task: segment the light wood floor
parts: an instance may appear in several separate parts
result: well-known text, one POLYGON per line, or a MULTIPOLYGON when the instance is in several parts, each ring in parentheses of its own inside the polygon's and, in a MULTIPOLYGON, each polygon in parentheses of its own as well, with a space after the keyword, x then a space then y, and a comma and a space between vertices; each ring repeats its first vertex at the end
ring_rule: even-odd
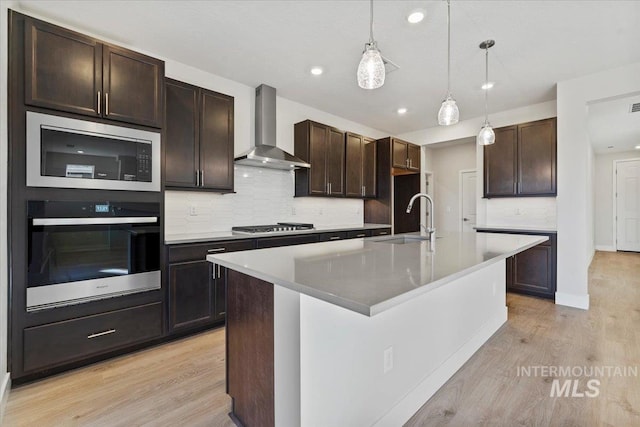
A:
MULTIPOLYGON (((590 269, 591 310, 587 311, 558 306, 548 301, 509 294, 509 321, 408 421, 407 426, 458 426, 479 425, 502 426, 640 426, 640 377, 601 378, 600 395, 594 398, 549 398, 552 377, 517 377, 517 366, 553 365, 572 366, 640 366, 640 254, 606 253, 598 252, 590 269)), ((220 329, 84 368, 11 390, 4 426, 232 426, 227 414, 231 404, 224 391, 224 331, 220 329)), ((586 390, 584 380, 579 390, 586 390)))

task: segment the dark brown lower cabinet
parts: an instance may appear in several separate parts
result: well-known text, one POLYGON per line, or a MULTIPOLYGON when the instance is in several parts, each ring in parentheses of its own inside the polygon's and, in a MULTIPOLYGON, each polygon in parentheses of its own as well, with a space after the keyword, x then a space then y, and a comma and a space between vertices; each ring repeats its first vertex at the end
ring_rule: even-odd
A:
POLYGON ((381 228, 379 229, 375 229, 371 230, 371 236, 375 236, 390 235, 391 233, 391 229, 389 228, 381 228))
POLYGON ((225 269, 206 261, 207 254, 230 252, 253 249, 255 245, 254 240, 238 240, 206 243, 188 244, 170 246, 168 253, 169 321, 169 333, 175 333, 216 323, 224 320, 225 310, 225 269))
POLYGON ((215 305, 215 284, 212 277, 212 264, 205 260, 169 264, 170 302, 170 329, 174 331, 193 327, 212 322, 215 317, 214 309, 215 305))
POLYGON ((551 234, 526 232, 487 230, 483 229, 481 232, 499 232, 505 234, 513 234, 544 235, 549 237, 549 240, 517 254, 507 259, 506 274, 507 290, 511 292, 535 296, 545 298, 554 299, 555 297, 557 278, 556 279, 557 263, 557 236, 555 233, 551 234))
POLYGON ((95 355, 137 343, 161 337, 162 333, 162 303, 158 302, 140 306, 72 319, 24 329, 24 371, 28 372, 57 366, 83 359, 95 355))
POLYGON ((332 232, 324 233, 319 235, 319 241, 322 242, 329 241, 342 240, 347 238, 347 232, 338 231, 336 232, 332 232))

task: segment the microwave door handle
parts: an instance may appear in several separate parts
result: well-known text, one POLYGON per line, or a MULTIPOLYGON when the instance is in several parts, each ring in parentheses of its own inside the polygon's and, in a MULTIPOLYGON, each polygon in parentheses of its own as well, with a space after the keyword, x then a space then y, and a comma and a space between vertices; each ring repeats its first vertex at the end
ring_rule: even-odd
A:
POLYGON ((33 218, 33 226, 53 226, 76 225, 100 225, 123 224, 155 223, 158 222, 158 217, 153 216, 149 217, 116 217, 94 218, 33 218))

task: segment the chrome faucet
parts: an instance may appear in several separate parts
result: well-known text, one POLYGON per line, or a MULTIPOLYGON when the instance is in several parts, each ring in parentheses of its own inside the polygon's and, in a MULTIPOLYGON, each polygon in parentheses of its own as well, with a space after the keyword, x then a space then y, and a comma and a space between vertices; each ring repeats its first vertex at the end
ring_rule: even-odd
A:
POLYGON ((426 234, 427 232, 428 240, 432 240, 435 232, 434 221, 434 207, 432 198, 428 194, 424 193, 417 193, 411 198, 407 207, 406 212, 407 214, 411 212, 415 200, 421 197, 425 198, 429 203, 428 209, 427 213, 429 214, 429 227, 425 228, 426 234))

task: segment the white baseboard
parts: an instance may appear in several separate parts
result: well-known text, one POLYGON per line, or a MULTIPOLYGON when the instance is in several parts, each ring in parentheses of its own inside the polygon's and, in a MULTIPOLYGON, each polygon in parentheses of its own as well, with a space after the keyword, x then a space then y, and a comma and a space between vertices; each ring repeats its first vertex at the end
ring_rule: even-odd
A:
POLYGON ((614 246, 612 245, 596 245, 595 248, 597 251, 616 252, 616 250, 614 246))
POLYGON ((6 373, 0 382, 0 426, 2 423, 7 403, 11 386, 10 374, 6 373))
POLYGON ((376 427, 388 427, 397 426, 405 423, 462 367, 473 355, 507 320, 507 314, 508 310, 505 306, 504 311, 484 324, 480 330, 464 345, 411 391, 395 406, 382 418, 373 425, 376 427), (399 420, 404 420, 400 423, 399 424, 399 420))
POLYGON ((561 305, 588 310, 589 308, 589 294, 583 295, 578 295, 556 292, 555 295, 555 304, 561 305))

